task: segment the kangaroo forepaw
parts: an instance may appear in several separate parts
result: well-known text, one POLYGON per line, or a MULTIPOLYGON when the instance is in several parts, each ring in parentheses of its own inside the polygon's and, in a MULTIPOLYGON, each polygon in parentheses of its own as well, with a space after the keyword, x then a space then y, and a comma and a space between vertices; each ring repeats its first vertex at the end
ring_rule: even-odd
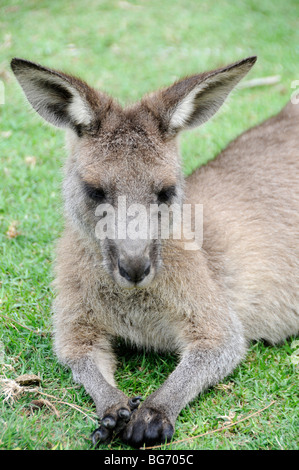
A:
POLYGON ((174 428, 173 426, 163 412, 149 407, 143 406, 133 414, 132 418, 128 423, 121 436, 124 442, 134 447, 140 447, 145 444, 149 446, 158 443, 164 443, 170 440, 174 432, 174 428))
POLYGON ((117 434, 125 428, 130 419, 132 414, 138 407, 140 403, 141 397, 138 396, 133 398, 128 401, 127 408, 119 404, 113 407, 109 408, 102 418, 100 426, 92 433, 91 437, 93 446, 96 446, 102 443, 108 443, 112 439, 113 435, 117 434))
POLYGON ((110 412, 104 416, 99 427, 93 432, 91 436, 92 442, 94 446, 98 445, 101 443, 109 442, 114 434, 118 432, 123 429, 130 419, 131 415, 131 411, 126 408, 119 408, 116 413, 110 412))

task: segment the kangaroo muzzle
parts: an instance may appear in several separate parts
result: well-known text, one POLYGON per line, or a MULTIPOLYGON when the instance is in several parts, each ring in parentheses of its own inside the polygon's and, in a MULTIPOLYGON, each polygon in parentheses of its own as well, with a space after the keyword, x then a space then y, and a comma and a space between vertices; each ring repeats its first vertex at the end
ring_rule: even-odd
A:
POLYGON ((120 275, 130 282, 137 284, 143 281, 145 277, 149 275, 151 267, 151 263, 149 259, 145 258, 141 259, 129 258, 122 261, 118 260, 118 266, 120 275))
POLYGON ((147 241, 135 240, 124 240, 118 247, 118 255, 117 268, 115 274, 115 279, 121 286, 125 287, 144 286, 150 283, 154 276, 155 270, 154 263, 150 256, 150 245, 147 241))

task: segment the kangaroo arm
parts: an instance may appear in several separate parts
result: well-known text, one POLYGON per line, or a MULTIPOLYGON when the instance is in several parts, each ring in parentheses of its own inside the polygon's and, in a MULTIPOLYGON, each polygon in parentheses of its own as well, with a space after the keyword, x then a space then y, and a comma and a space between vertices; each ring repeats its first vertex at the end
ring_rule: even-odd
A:
POLYGON ((123 404, 125 407, 128 403, 128 399, 124 393, 108 382, 100 371, 95 362, 91 357, 86 356, 73 362, 71 365, 74 381, 84 386, 86 392, 90 395, 94 402, 96 407, 97 413, 100 419, 104 416, 105 412, 117 403, 123 404))
POLYGON ((101 443, 110 441, 114 433, 119 433, 125 427, 131 416, 132 411, 139 406, 140 396, 130 399, 121 391, 109 383, 104 377, 96 363, 91 357, 86 356, 71 363, 71 367, 75 381, 83 385, 86 391, 92 398, 96 406, 97 413, 101 421, 100 426, 91 434, 93 445, 97 445, 101 443))
POLYGON ((151 404, 156 407, 164 411, 173 425, 181 410, 194 398, 209 387, 214 385, 231 373, 244 356, 244 351, 242 347, 241 351, 236 345, 226 345, 215 349, 202 349, 196 346, 184 353, 180 362, 176 368, 160 388, 149 397, 145 403, 151 404))
POLYGON ((94 401, 101 424, 99 428, 92 434, 93 445, 110 440, 114 432, 119 432, 125 425, 130 418, 132 410, 139 406, 139 399, 130 399, 120 390, 115 386, 114 373, 116 365, 115 356, 111 346, 111 338, 103 328, 97 324, 92 313, 85 309, 81 298, 76 290, 72 290, 70 295, 58 295, 55 301, 55 313, 54 317, 55 333, 55 350, 60 361, 71 368, 74 380, 82 385, 94 401))
POLYGON ((144 444, 148 445, 169 440, 172 436, 176 419, 181 410, 193 399, 204 390, 220 381, 234 369, 244 356, 246 349, 245 341, 242 334, 236 334, 228 338, 220 345, 210 348, 198 341, 191 344, 186 348, 178 365, 159 389, 147 398, 140 408, 134 413, 123 434, 123 440, 136 447, 144 444))

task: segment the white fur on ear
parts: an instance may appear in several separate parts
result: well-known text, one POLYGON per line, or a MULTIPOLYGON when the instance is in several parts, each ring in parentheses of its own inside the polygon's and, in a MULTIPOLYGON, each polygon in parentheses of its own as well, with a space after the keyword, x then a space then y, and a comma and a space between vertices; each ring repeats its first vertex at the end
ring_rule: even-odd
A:
POLYGON ((12 65, 13 70, 28 100, 34 109, 46 120, 55 126, 64 128, 79 125, 87 126, 91 124, 93 117, 93 112, 83 93, 82 93, 66 78, 60 74, 37 65, 17 58, 12 65))
POLYGON ((68 106, 68 111, 73 122, 80 125, 84 125, 88 126, 92 121, 93 115, 90 108, 88 104, 76 90, 72 89, 73 98, 71 102, 68 106))
MULTIPOLYGON (((217 112, 233 89, 244 76, 245 76, 256 61, 256 57, 250 57, 225 68, 216 70, 206 74, 190 77, 194 84, 190 90, 190 79, 184 79, 173 87, 173 89, 178 89, 178 84, 180 85, 180 90, 186 90, 183 96, 178 96, 178 100, 170 110, 170 115, 169 128, 171 132, 177 132, 181 130, 195 127, 202 124, 213 116, 217 112), (198 78, 197 83, 193 80, 198 78)), ((171 86, 166 93, 172 93, 171 86)))
POLYGON ((191 115, 193 114, 195 106, 195 98, 198 93, 206 86, 203 82, 197 86, 179 103, 171 117, 169 125, 170 125, 170 128, 176 129, 185 127, 191 115))

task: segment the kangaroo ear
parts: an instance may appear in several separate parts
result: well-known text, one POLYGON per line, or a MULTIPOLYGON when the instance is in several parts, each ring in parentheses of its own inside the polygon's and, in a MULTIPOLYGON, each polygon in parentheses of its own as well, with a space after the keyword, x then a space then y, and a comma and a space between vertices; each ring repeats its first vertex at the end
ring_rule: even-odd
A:
POLYGON ((97 92, 82 81, 76 78, 60 72, 46 68, 26 60, 15 58, 11 62, 11 67, 27 98, 34 109, 48 122, 58 127, 67 128, 71 128, 81 135, 84 130, 88 131, 98 123, 104 110, 109 98, 104 95, 97 92))
POLYGON ((257 57, 254 56, 216 70, 197 75, 192 76, 179 81, 168 88, 148 96, 145 100, 145 104, 156 116, 160 121, 160 127, 167 135, 172 136, 183 130, 192 128, 202 124, 213 116, 221 106, 232 90, 237 84, 249 71, 256 61, 257 57))

